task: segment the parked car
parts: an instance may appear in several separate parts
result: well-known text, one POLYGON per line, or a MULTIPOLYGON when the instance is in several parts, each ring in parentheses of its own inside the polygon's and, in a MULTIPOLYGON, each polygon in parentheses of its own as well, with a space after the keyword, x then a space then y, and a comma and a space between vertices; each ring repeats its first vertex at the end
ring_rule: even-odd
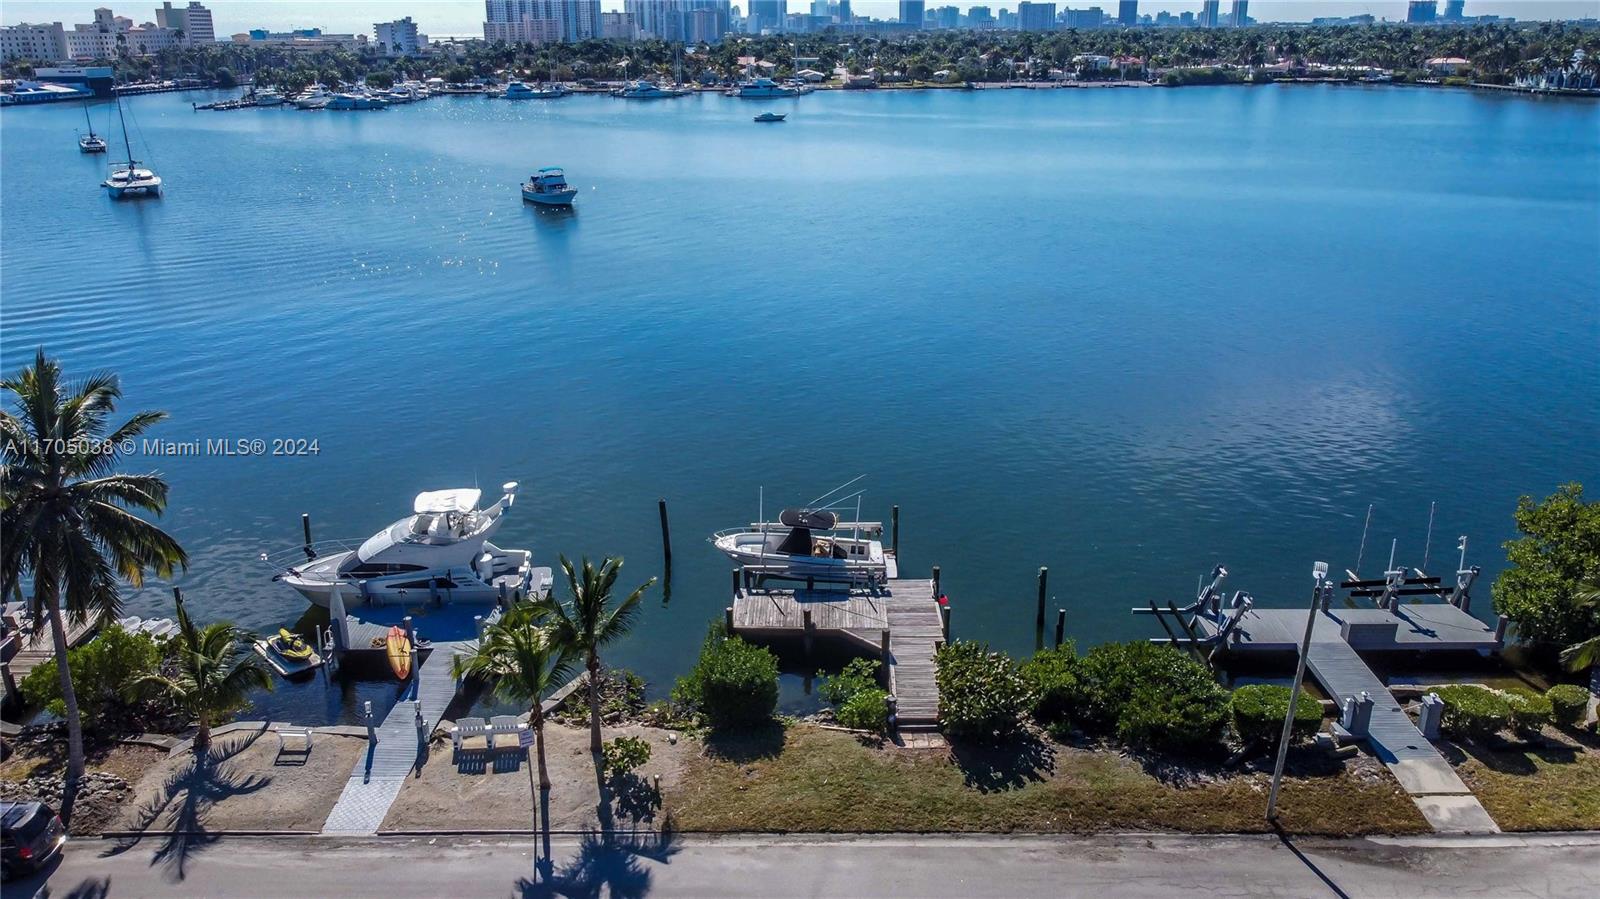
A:
POLYGON ((45 864, 59 852, 67 839, 65 829, 58 815, 50 807, 38 802, 6 802, 0 802, 0 875, 7 879, 15 875, 31 873, 45 864))

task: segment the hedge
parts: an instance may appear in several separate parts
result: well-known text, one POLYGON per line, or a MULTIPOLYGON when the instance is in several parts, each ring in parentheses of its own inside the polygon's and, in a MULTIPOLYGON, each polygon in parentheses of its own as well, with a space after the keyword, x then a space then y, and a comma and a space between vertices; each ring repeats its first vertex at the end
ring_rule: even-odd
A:
POLYGON ((1440 687, 1434 691, 1444 703, 1442 724, 1445 732, 1453 737, 1490 737, 1506 728, 1511 718, 1510 703, 1500 694, 1480 685, 1456 684, 1440 687))
POLYGON ((1033 698, 1031 713, 1036 720, 1047 727, 1066 724, 1078 716, 1078 711, 1084 700, 1083 684, 1078 674, 1078 661, 1072 644, 1068 642, 1057 649, 1042 649, 1020 667, 1021 674, 1027 682, 1033 698))
POLYGON ((673 698, 698 710, 713 729, 731 729, 755 726, 768 721, 776 710, 779 671, 776 658, 771 652, 724 633, 720 626, 713 626, 693 669, 678 682, 673 692, 673 698))
POLYGON ((1545 695, 1552 705, 1553 720, 1559 727, 1574 727, 1582 723, 1589 699, 1589 691, 1583 687, 1573 684, 1557 684, 1549 689, 1545 695))
POLYGON ((1167 750, 1192 749, 1219 742, 1229 722, 1229 694, 1214 680, 1208 668, 1174 649, 1142 641, 1099 645, 1084 656, 1077 671, 1084 684, 1083 702, 1079 710, 1080 722, 1087 730, 1115 734, 1120 740, 1133 746, 1167 750))
POLYGON ((888 727, 887 692, 877 687, 869 687, 855 692, 835 710, 835 716, 841 726, 880 734, 887 733, 888 727))
MULTIPOLYGON (((1234 727, 1241 740, 1247 743, 1263 742, 1271 746, 1276 747, 1288 709, 1290 687, 1272 684, 1251 684, 1235 688, 1230 699, 1234 727)), ((1302 688, 1295 706, 1294 724, 1291 733, 1291 743, 1304 740, 1316 733, 1322 722, 1322 707, 1315 697, 1302 688)))
POLYGON ((1553 703, 1544 696, 1526 688, 1513 688, 1503 693, 1510 710, 1510 726, 1519 734, 1525 736, 1537 736, 1553 719, 1553 703))
POLYGON ((1031 705, 1031 694, 1014 661, 1003 653, 991 652, 986 644, 964 641, 954 641, 940 648, 935 655, 935 676, 939 694, 939 720, 944 731, 951 736, 983 741, 1008 739, 1021 728, 1023 712, 1031 705))

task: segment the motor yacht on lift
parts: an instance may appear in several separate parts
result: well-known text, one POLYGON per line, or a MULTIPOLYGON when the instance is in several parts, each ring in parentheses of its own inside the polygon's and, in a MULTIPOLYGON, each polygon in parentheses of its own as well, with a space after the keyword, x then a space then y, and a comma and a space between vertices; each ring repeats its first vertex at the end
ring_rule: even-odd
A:
POLYGON ((529 550, 502 549, 489 541, 513 505, 519 485, 513 481, 502 486, 503 496, 488 508, 478 509, 482 491, 474 488, 427 491, 416 496, 411 515, 391 524, 352 549, 338 542, 309 545, 261 559, 279 569, 273 578, 295 589, 317 606, 327 607, 336 590, 347 600, 363 597, 378 601, 412 602, 438 597, 447 601, 496 601, 504 588, 506 594, 537 598, 548 596, 553 578, 550 567, 533 567, 529 550))

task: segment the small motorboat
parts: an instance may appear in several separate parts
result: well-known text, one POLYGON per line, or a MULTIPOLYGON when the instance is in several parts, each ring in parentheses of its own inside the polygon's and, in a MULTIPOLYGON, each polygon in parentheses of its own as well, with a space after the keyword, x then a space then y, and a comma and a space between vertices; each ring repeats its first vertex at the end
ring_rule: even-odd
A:
POLYGON ((404 680, 411 675, 411 655, 412 647, 411 642, 404 630, 397 626, 392 626, 389 631, 386 642, 387 646, 387 657, 391 668, 398 679, 404 680))
POLYGON ((558 167, 547 167, 538 170, 521 188, 524 200, 541 205, 563 207, 570 207, 578 191, 570 187, 565 180, 564 171, 558 167))
POLYGON ((882 523, 859 521, 861 491, 841 498, 832 499, 854 480, 801 507, 783 509, 777 522, 765 521, 764 510, 757 510, 761 519, 746 527, 717 531, 709 541, 739 566, 762 577, 837 583, 881 582, 898 575, 893 553, 886 553, 881 540, 882 523), (834 508, 841 508, 851 500, 856 500, 855 521, 841 521, 834 508))
POLYGON ((786 114, 780 114, 769 112, 764 112, 754 117, 753 121, 757 123, 778 123, 786 120, 786 114))

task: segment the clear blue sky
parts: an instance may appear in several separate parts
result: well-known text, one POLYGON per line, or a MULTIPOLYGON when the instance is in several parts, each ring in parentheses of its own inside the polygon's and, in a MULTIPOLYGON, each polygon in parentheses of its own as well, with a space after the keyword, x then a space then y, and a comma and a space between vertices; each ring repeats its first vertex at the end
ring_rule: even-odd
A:
MULTIPOLYGON (((371 32, 373 22, 411 15, 425 33, 444 35, 481 33, 484 4, 478 0, 211 0, 218 37, 258 27, 281 30, 291 27, 320 27, 333 32, 371 32)), ((67 25, 91 21, 94 7, 105 6, 138 22, 154 21, 155 0, 6 0, 0 10, 4 23, 60 21, 67 25)), ((1405 0, 1250 0, 1250 14, 1261 21, 1303 21, 1314 17, 1368 13, 1392 19, 1404 19, 1405 0)), ((1495 14, 1527 19, 1600 17, 1600 0, 1467 0, 1468 15, 1495 14)), ((888 19, 896 17, 897 3, 892 0, 853 0, 856 13, 888 19)), ((1141 12, 1199 10, 1200 0, 1140 0, 1141 12)), ((1059 7, 1085 8, 1096 5, 1112 12, 1117 0, 1056 0, 1059 7)), ((927 6, 956 5, 964 9, 979 0, 928 0, 927 6)), ((1016 8, 1016 0, 981 0, 992 8, 1016 8)), ((791 12, 810 7, 809 0, 788 0, 791 12)), ((601 0, 604 9, 622 9, 622 0, 601 0)), ((735 4, 748 9, 748 0, 735 0, 735 4)), ((175 6, 187 5, 187 0, 172 0, 175 6)))

